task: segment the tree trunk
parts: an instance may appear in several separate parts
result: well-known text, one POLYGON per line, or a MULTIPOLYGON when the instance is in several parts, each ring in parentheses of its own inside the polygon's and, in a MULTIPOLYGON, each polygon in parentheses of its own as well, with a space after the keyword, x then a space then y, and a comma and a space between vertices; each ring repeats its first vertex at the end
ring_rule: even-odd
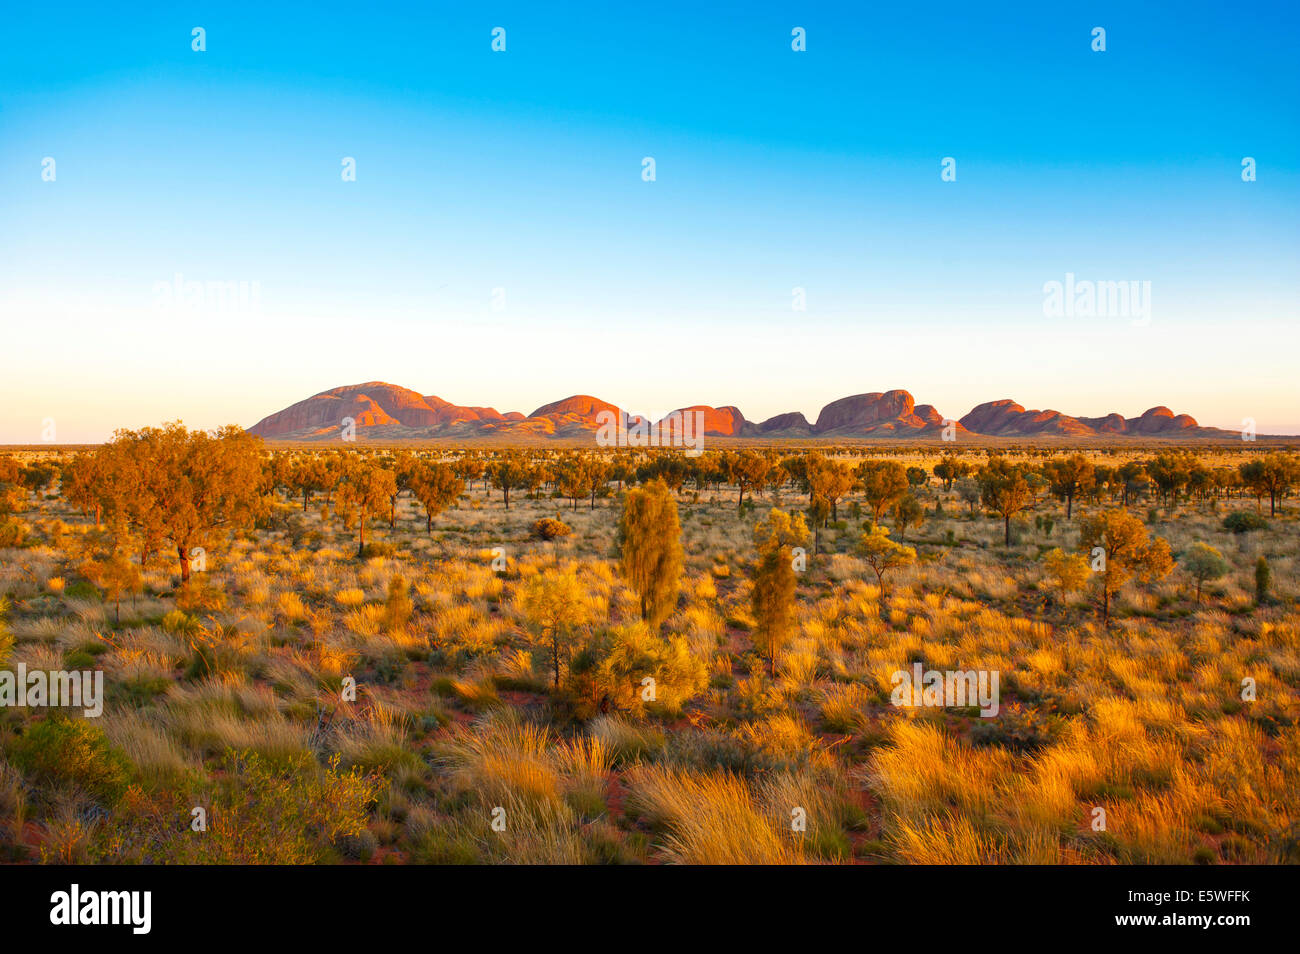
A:
POLYGON ((1010 515, 1006 514, 1004 517, 1004 546, 1010 546, 1010 533, 1009 529, 1010 519, 1010 515))
POLYGON ((178 545, 177 550, 181 573, 181 581, 183 585, 188 582, 190 578, 190 563, 187 548, 182 545, 178 545))

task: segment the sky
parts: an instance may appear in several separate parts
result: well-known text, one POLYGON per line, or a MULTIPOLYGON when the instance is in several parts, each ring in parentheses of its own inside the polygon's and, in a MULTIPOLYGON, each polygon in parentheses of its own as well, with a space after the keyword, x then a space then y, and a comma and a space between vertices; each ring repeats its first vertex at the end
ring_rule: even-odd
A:
POLYGON ((752 421, 797 409, 810 417, 844 395, 903 387, 952 418, 994 398, 1086 416, 1166 405, 1210 425, 1300 435, 1300 73, 1295 64, 1300 11, 1293 3, 660 3, 647 4, 130 4, 10 5, 0 35, 0 443, 101 441, 117 429, 179 419, 194 427, 253 422, 328 388, 379 379, 459 403, 525 411, 584 392, 649 415, 690 404, 735 404, 752 421), (1104 281, 1132 297, 1089 310, 1086 290, 1104 281), (1051 282, 1075 292, 1051 307, 1051 282))

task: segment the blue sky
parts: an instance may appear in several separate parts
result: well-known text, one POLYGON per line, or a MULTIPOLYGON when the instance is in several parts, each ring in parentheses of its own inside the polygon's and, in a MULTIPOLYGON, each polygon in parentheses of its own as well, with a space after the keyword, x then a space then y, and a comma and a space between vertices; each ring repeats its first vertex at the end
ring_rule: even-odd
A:
POLYGON ((1222 427, 1255 417, 1261 432, 1300 433, 1294 366, 1300 329, 1300 14, 1292 4, 1122 3, 883 5, 841 4, 463 5, 221 4, 7 10, 0 46, 0 298, 8 352, 0 385, 0 441, 35 442, 50 417, 61 441, 103 440, 113 429, 180 417, 193 426, 244 423, 331 386, 381 378, 453 401, 526 411, 578 391, 654 414, 688 403, 736 403, 750 419, 819 407, 843 395, 902 386, 953 418, 996 397, 1077 414, 1137 413, 1158 402, 1222 427), (1149 318, 1044 315, 1044 284, 1070 273, 1081 280, 1151 282, 1149 318), (166 302, 157 286, 182 281, 245 283, 252 303, 166 302), (807 51, 791 51, 791 28, 806 29, 807 51), (956 159, 956 182, 940 181, 942 158, 956 159), (1257 182, 1241 181, 1244 156, 1257 160, 1257 182), (194 26, 206 29, 206 52, 190 50, 194 26), (341 181, 342 158, 356 159, 356 182, 341 181), (1106 52, 1091 50, 1093 27, 1106 28, 1106 52), (506 52, 490 50, 495 26, 506 29, 506 52), (642 181, 644 156, 655 157, 656 181, 642 181), (56 180, 42 181, 43 158, 56 160, 56 180), (806 311, 792 309, 793 288, 805 289, 806 311))

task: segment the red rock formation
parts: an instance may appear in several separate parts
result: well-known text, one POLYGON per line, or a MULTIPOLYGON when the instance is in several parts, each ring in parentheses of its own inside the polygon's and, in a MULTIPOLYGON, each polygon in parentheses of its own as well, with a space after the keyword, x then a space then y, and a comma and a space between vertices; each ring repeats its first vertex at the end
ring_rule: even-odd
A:
POLYGON ((1134 433, 1149 435, 1164 434, 1198 428, 1197 422, 1187 414, 1175 415, 1169 407, 1157 406, 1147 410, 1139 417, 1128 421, 1129 430, 1134 433))
POLYGON ((812 432, 818 435, 862 436, 867 435, 911 434, 935 427, 941 427, 944 419, 931 405, 916 406, 911 394, 903 390, 892 390, 884 393, 875 392, 847 397, 828 404, 821 411, 812 432))
POLYGON ((1116 413, 1097 418, 1074 418, 1053 410, 1042 411, 1028 410, 1008 399, 978 405, 960 421, 971 431, 980 434, 999 436, 1024 436, 1047 435, 1083 437, 1090 436, 1110 436, 1124 434, 1147 436, 1201 430, 1194 419, 1187 415, 1174 415, 1169 408, 1161 406, 1150 409, 1139 417, 1127 419, 1116 413))
POLYGON ((465 407, 455 405, 435 396, 424 396, 414 391, 382 382, 369 382, 364 384, 337 388, 313 396, 265 418, 249 429, 251 433, 272 439, 307 434, 329 434, 341 428, 345 418, 351 418, 358 429, 395 426, 423 430, 440 428, 467 422, 503 421, 507 418, 491 408, 465 407))
MULTIPOLYGON (((542 406, 526 417, 518 412, 501 413, 490 407, 456 405, 434 395, 427 395, 382 382, 371 382, 325 391, 269 416, 250 428, 250 432, 271 439, 322 439, 337 436, 345 418, 353 419, 359 435, 392 439, 436 437, 471 438, 482 436, 587 439, 601 424, 601 411, 624 416, 617 406, 589 395, 577 395, 542 406)), ((703 412, 706 437, 936 437, 947 420, 931 405, 916 405, 908 391, 894 390, 849 396, 825 405, 812 427, 800 411, 781 414, 754 425, 734 406, 693 405, 676 413, 703 412)), ((979 435, 1018 437, 1052 436, 1067 437, 1109 436, 1158 437, 1213 436, 1223 432, 1199 427, 1194 419, 1159 405, 1132 419, 1113 413, 1097 418, 1076 418, 1054 410, 1028 410, 1008 398, 978 405, 954 425, 958 432, 979 435)), ((639 416, 623 420, 635 424, 639 416)))
POLYGON ((704 414, 703 423, 705 436, 741 436, 746 429, 746 421, 742 413, 735 406, 714 407, 703 405, 695 405, 685 408, 681 408, 669 413, 659 423, 662 429, 668 421, 667 431, 671 432, 674 419, 683 421, 683 426, 688 435, 694 426, 694 418, 687 422, 686 417, 700 411, 704 414))
POLYGON ((1093 418, 1084 417, 1077 419, 1082 423, 1090 428, 1095 432, 1101 434, 1122 434, 1127 433, 1128 425, 1127 421, 1122 415, 1113 412, 1103 417, 1093 418))
POLYGON ((1009 426, 1010 422, 1025 413, 1025 408, 1009 399, 1002 399, 978 405, 959 420, 963 427, 973 432, 983 434, 993 434, 998 433, 1009 426))
POLYGON ((589 395, 576 395, 542 406, 530 414, 528 418, 548 418, 554 421, 567 423, 574 422, 588 423, 593 428, 598 426, 597 415, 603 412, 621 413, 620 409, 614 405, 589 395))
POLYGON ((789 412, 769 418, 757 426, 757 431, 762 434, 770 434, 780 432, 787 434, 809 435, 812 431, 812 427, 802 412, 789 412))

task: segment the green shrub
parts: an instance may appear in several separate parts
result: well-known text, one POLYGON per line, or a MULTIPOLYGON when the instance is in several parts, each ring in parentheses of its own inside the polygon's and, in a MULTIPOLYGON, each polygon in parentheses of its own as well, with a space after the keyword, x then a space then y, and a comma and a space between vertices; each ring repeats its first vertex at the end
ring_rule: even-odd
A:
POLYGON ((1060 725, 1058 719, 1040 714, 1037 710, 1008 707, 995 719, 979 719, 973 726, 970 734, 971 742, 976 746, 997 746, 1019 753, 1032 753, 1050 744, 1058 736, 1060 725))
POLYGON ((58 788, 77 788, 98 799, 113 803, 123 794, 130 780, 132 767, 125 754, 111 745, 98 727, 85 720, 72 720, 62 716, 49 716, 34 725, 14 742, 10 756, 15 765, 36 783, 58 788))
POLYGON ((78 580, 67 586, 64 591, 64 596, 71 599, 101 600, 101 595, 99 589, 89 582, 84 580, 78 580))
POLYGON ((203 839, 182 838, 183 856, 174 860, 192 863, 295 864, 331 862, 358 849, 364 854, 367 845, 366 822, 379 794, 377 782, 357 771, 340 772, 336 758, 325 768, 307 764, 296 767, 275 767, 253 753, 227 754, 225 771, 212 795, 206 835, 203 839))
POLYGON ((1261 555, 1257 561, 1255 571, 1255 588, 1256 602, 1261 604, 1267 601, 1272 579, 1272 571, 1265 556, 1261 555))
POLYGON ((1224 528, 1235 533, 1241 533, 1265 528, 1268 524, 1267 520, 1261 516, 1251 511, 1235 511, 1224 518, 1223 523, 1224 528))
POLYGON ((95 641, 86 643, 65 652, 64 663, 66 668, 76 670, 92 669, 95 665, 96 657, 108 651, 108 646, 104 643, 95 641))

